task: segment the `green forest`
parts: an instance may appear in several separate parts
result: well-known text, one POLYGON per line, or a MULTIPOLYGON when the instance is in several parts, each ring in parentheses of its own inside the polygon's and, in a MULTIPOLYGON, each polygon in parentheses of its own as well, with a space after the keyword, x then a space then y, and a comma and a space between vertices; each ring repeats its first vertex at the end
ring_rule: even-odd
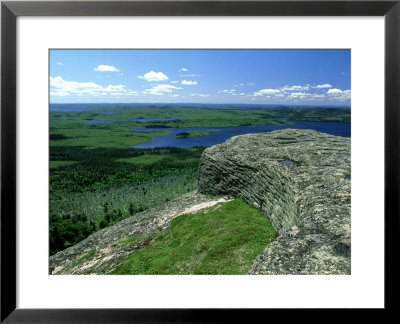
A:
MULTIPOLYGON (((312 107, 304 108, 277 107, 273 108, 239 105, 198 105, 200 106, 118 104, 114 105, 78 105, 83 111, 76 111, 76 105, 63 104, 56 107, 64 107, 63 111, 50 111, 49 154, 50 180, 49 187, 50 207, 49 223, 50 255, 54 254, 77 243, 93 233, 126 218, 178 197, 197 188, 197 170, 200 157, 205 147, 176 148, 172 147, 161 148, 137 149, 130 146, 149 141, 152 137, 169 135, 168 128, 181 128, 205 126, 214 127, 272 124, 289 124, 293 121, 350 121, 350 109, 312 107), (128 119, 163 118, 178 117, 178 120, 134 121, 128 119), (114 122, 97 123, 92 121, 106 121, 110 119, 114 122), (155 126, 160 130, 154 131, 147 131, 155 126), (142 127, 143 131, 131 131, 142 127)), ((208 135, 213 131, 201 131, 197 132, 183 132, 176 137, 185 138, 208 135)))

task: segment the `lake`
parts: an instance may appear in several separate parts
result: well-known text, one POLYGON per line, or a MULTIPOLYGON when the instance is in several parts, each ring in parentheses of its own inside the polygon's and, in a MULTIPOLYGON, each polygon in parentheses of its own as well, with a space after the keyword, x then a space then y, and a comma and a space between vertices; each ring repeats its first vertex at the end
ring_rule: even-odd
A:
POLYGON ((166 121, 179 120, 183 120, 186 118, 180 117, 167 117, 163 118, 139 118, 121 119, 101 120, 88 120, 88 123, 93 124, 101 124, 106 123, 121 122, 126 121, 141 122, 160 121, 166 121))
POLYGON ((137 148, 173 147, 186 148, 184 147, 203 146, 210 146, 222 143, 234 136, 252 133, 256 133, 267 132, 286 128, 307 129, 311 129, 320 132, 338 136, 347 137, 351 137, 351 123, 347 122, 312 122, 294 121, 292 125, 274 125, 270 124, 249 126, 214 127, 201 127, 179 128, 139 128, 131 129, 132 131, 147 132, 162 130, 167 130, 171 133, 169 135, 158 137, 153 137, 151 141, 138 144, 130 147, 137 148), (184 138, 176 138, 177 133, 197 131, 206 131, 208 130, 219 130, 204 136, 184 138))
POLYGON ((77 112, 94 111, 106 109, 110 108, 109 106, 102 104, 50 104, 49 108, 50 112, 77 112))

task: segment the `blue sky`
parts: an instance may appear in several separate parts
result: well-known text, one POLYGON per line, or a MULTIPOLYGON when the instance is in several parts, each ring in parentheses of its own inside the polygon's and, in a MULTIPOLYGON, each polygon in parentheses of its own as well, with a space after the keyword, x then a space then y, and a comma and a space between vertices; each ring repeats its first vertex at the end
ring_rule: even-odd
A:
POLYGON ((350 105, 351 89, 351 50, 50 50, 50 103, 140 103, 144 102, 157 103, 223 103, 321 105, 350 105))

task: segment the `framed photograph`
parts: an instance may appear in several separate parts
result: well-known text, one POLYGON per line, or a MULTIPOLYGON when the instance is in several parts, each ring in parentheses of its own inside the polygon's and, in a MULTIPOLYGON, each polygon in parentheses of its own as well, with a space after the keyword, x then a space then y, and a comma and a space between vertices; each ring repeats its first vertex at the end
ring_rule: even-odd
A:
POLYGON ((390 255, 396 255, 394 238, 398 236, 399 93, 400 5, 397 1, 135 1, 116 2, 4 1, 1 6, 2 48, 1 150, 2 154, 1 243, 1 320, 9 323, 24 322, 235 322, 239 317, 278 308, 393 309, 394 301, 389 295, 398 282, 390 255))

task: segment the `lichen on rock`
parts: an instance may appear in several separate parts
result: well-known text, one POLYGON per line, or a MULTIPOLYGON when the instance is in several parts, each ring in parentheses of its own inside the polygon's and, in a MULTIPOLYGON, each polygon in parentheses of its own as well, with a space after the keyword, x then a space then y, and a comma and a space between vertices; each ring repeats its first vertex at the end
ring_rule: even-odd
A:
POLYGON ((199 191, 206 194, 222 194, 241 198, 251 205, 260 209, 271 221, 274 227, 279 233, 278 239, 269 244, 253 265, 248 274, 351 274, 350 214, 351 200, 351 185, 349 176, 351 172, 350 139, 330 135, 310 130, 286 129, 267 133, 249 134, 234 137, 223 143, 206 149, 201 158, 198 175, 199 191))

